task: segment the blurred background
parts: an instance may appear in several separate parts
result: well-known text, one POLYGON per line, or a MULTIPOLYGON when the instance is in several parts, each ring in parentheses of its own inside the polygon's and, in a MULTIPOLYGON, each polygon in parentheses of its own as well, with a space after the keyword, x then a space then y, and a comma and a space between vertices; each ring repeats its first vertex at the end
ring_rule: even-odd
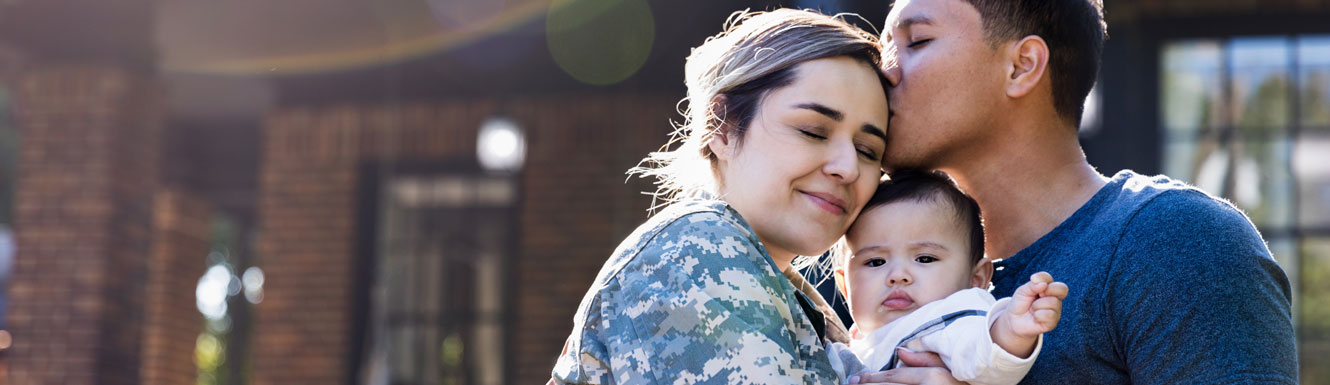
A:
MULTIPOLYGON (((2 0, 0 4, 0 281, 0 381, 16 384, 470 384, 544 383, 570 329, 575 308, 603 261, 648 213, 650 183, 623 175, 647 153, 665 143, 683 91, 682 66, 689 49, 717 32, 731 11, 789 6, 861 14, 865 29, 882 25, 890 2, 862 0, 753 1, 573 0, 2 0)), ((1330 0, 1108 0, 1109 33, 1099 84, 1088 101, 1080 136, 1091 162, 1107 175, 1127 167, 1146 174, 1165 173, 1232 200, 1252 217, 1292 282, 1303 383, 1330 383, 1330 0)))

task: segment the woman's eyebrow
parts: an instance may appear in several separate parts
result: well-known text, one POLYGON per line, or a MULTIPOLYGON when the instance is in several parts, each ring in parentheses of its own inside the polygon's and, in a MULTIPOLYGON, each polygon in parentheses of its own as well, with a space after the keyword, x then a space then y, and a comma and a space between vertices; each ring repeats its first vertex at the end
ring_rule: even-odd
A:
MULTIPOLYGON (((798 104, 792 107, 799 109, 804 109, 813 111, 818 113, 838 122, 844 121, 844 113, 830 107, 817 103, 810 102, 798 104)), ((872 124, 865 123, 861 128, 861 131, 879 138, 886 140, 885 130, 882 129, 872 124)))
POLYGON ((817 103, 803 103, 792 106, 797 109, 804 109, 811 110, 838 122, 843 121, 844 117, 844 113, 824 105, 817 103))
POLYGON ((884 141, 888 140, 887 139, 884 130, 872 124, 866 124, 861 127, 861 131, 880 138, 884 141))

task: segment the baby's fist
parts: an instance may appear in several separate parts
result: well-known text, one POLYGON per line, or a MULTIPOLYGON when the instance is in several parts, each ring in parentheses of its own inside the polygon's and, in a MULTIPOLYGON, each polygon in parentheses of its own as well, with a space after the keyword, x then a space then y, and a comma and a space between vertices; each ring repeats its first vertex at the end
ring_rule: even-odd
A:
POLYGON ((1066 297, 1069 289, 1066 284, 1054 281, 1050 274, 1042 271, 1031 276, 1030 282, 1025 283, 1016 290, 1007 309, 1005 316, 1010 317, 1010 325, 1014 333, 1023 337, 1034 337, 1054 329, 1061 318, 1062 302, 1066 297))

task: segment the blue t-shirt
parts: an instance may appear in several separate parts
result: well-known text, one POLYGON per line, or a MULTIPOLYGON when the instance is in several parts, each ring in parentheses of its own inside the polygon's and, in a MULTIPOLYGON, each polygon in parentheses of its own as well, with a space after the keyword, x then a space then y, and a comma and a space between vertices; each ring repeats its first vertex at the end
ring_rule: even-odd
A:
POLYGON ((1148 177, 1123 170, 1065 222, 1011 258, 996 263, 994 296, 1007 297, 1032 274, 1044 270, 1070 287, 1058 327, 1045 335, 1043 351, 1022 384, 1110 384, 1297 383, 1297 363, 1289 281, 1246 216, 1231 205, 1183 183, 1162 176, 1148 177))

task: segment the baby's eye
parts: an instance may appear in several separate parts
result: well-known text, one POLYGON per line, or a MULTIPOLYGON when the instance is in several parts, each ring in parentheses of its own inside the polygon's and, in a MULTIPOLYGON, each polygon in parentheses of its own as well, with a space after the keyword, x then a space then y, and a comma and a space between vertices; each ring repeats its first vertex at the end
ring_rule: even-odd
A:
POLYGON ((921 255, 916 258, 916 262, 928 264, 926 263, 930 263, 938 261, 938 258, 935 257, 930 255, 921 255))
POLYGON ((868 260, 863 264, 866 266, 871 267, 875 267, 883 265, 885 261, 879 258, 875 258, 873 259, 868 260))

